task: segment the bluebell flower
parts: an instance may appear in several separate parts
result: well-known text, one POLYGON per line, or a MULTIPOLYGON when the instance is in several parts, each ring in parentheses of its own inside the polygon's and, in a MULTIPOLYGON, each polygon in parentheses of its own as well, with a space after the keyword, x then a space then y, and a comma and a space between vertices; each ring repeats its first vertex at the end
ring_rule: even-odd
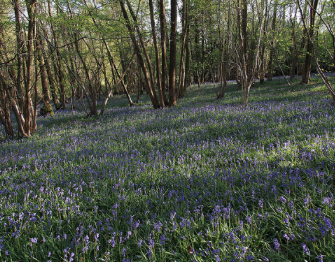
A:
POLYGON ((281 196, 280 199, 280 201, 284 204, 288 201, 284 198, 286 197, 281 196))
POLYGON ((277 239, 275 239, 277 238, 273 239, 274 243, 274 249, 280 251, 280 245, 277 239))
POLYGON ((303 243, 301 244, 303 248, 303 252, 307 255, 310 255, 310 252, 308 248, 305 243, 303 243))
POLYGON ((260 199, 258 203, 260 208, 263 208, 263 200, 261 198, 261 201, 260 199))
POLYGON ((141 247, 142 245, 143 240, 141 239, 139 239, 138 242, 138 247, 141 247))
POLYGON ((317 257, 319 261, 319 262, 323 262, 323 257, 325 257, 321 254, 317 257))
POLYGON ((31 238, 31 242, 33 243, 37 243, 38 239, 36 238, 31 238))

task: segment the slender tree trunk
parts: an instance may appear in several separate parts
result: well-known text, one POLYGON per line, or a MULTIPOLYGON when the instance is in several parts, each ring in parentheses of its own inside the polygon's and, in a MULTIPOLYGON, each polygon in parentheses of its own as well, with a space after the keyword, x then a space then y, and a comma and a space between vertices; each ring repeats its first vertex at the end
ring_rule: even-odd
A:
MULTIPOLYGON (((123 82, 123 79, 130 67, 132 62, 135 55, 135 53, 134 53, 130 60, 130 61, 124 71, 122 75, 122 77, 119 73, 113 60, 112 64, 113 63, 114 64, 116 72, 117 72, 119 79, 119 81, 114 84, 117 85, 121 82, 123 82)), ((100 115, 103 115, 105 110, 105 108, 107 104, 108 100, 112 94, 113 92, 113 88, 111 88, 109 92, 105 98, 105 99, 102 105, 101 112, 100 110, 100 115)), ((134 105, 126 88, 125 87, 125 91, 129 101, 130 101, 130 106, 132 106, 134 105)))
POLYGON ((37 45, 37 54, 39 62, 39 64, 41 79, 42 90, 44 106, 42 107, 40 111, 41 115, 51 114, 52 115, 54 114, 50 101, 49 89, 47 73, 46 71, 44 59, 42 52, 43 46, 43 40, 40 35, 37 35, 36 43, 37 45))
POLYGON ((57 92, 59 89, 57 85, 58 84, 54 76, 55 74, 57 77, 57 70, 58 72, 57 66, 55 61, 56 59, 54 53, 55 49, 52 47, 51 40, 49 39, 47 30, 43 27, 41 28, 43 32, 44 36, 44 37, 49 45, 50 54, 47 54, 47 52, 43 45, 42 50, 46 69, 48 77, 52 99, 56 110, 57 110, 61 109, 62 105, 60 104, 57 92), (52 69, 51 67, 55 68, 54 69, 54 73, 53 74, 52 69))
POLYGON ((273 60, 275 44, 275 39, 274 41, 275 35, 276 26, 277 10, 277 6, 278 4, 276 0, 275 4, 272 19, 271 29, 272 33, 272 39, 270 51, 268 67, 267 81, 272 81, 273 75, 273 69, 274 71, 273 64, 273 60))
MULTIPOLYGON (((155 89, 155 83, 153 70, 150 58, 148 53, 144 42, 142 36, 140 29, 137 23, 137 19, 135 14, 133 10, 129 0, 126 0, 127 6, 131 15, 132 18, 135 23, 135 29, 137 33, 142 49, 142 50, 148 66, 150 79, 149 79, 151 83, 151 88, 154 95, 156 102, 154 102, 159 104, 159 99, 158 101, 155 89)), ((159 105, 156 107, 158 108, 161 106, 159 105)))
POLYGON ((177 0, 171 0, 171 22, 170 43, 170 58, 169 79, 169 106, 173 106, 177 105, 177 101, 175 92, 176 82, 176 41, 177 15, 177 0))
MULTIPOLYGON (((124 82, 124 76, 125 75, 121 76, 117 67, 114 61, 113 57, 111 53, 108 45, 104 38, 103 41, 105 45, 107 52, 108 57, 110 65, 113 71, 113 69, 114 69, 119 79, 118 83, 121 82, 123 89, 126 95, 130 106, 133 106, 134 104, 131 98, 125 83, 124 82)), ((127 67, 126 67, 124 72, 126 72, 128 69, 130 65, 130 62, 127 67)), ((133 57, 132 57, 130 61, 132 61, 133 57)))
MULTIPOLYGON (((15 16, 16 36, 16 40, 17 50, 16 49, 17 54, 22 54, 25 47, 25 42, 23 41, 22 34, 21 24, 20 19, 20 15, 19 4, 18 0, 14 0, 13 3, 14 10, 15 16)), ((22 77, 21 76, 22 64, 22 60, 21 55, 18 55, 17 60, 17 70, 16 83, 15 83, 18 95, 18 99, 20 108, 22 109, 23 107, 23 92, 21 84, 22 77)))
MULTIPOLYGON (((254 79, 255 71, 258 67, 257 67, 259 59, 260 48, 263 29, 264 17, 263 19, 264 13, 264 2, 262 2, 261 6, 261 12, 259 12, 260 19, 258 37, 257 42, 257 46, 255 46, 253 52, 255 56, 252 60, 252 64, 247 64, 247 54, 248 56, 246 45, 247 47, 247 29, 246 31, 247 23, 247 8, 248 0, 242 0, 241 20, 239 19, 237 20, 238 30, 240 32, 239 36, 240 48, 240 52, 237 51, 237 55, 239 56, 239 63, 241 79, 241 83, 243 92, 243 104, 245 108, 248 103, 250 89, 253 83, 254 79), (248 67, 252 67, 249 70, 248 67)), ((237 8, 239 13, 239 2, 237 2, 237 8)), ((254 34, 256 32, 251 32, 254 34)))
POLYGON ((59 107, 59 102, 58 97, 56 91, 55 85, 55 81, 53 75, 50 65, 49 58, 50 57, 46 55, 42 45, 42 54, 47 74, 50 87, 50 89, 52 97, 53 102, 56 109, 56 111, 59 107))
POLYGON ((308 84, 310 79, 311 65, 312 61, 313 45, 312 41, 314 32, 315 16, 318 3, 318 0, 313 0, 310 7, 310 27, 307 33, 309 34, 307 41, 307 44, 305 62, 304 69, 301 83, 304 84, 308 84))
MULTIPOLYGON (((190 75, 190 66, 191 54, 189 44, 189 36, 188 34, 186 41, 185 47, 186 51, 185 69, 184 85, 183 83, 184 92, 186 95, 186 90, 189 85, 191 84, 190 75)), ((188 32, 190 29, 190 24, 188 24, 188 32)))
MULTIPOLYGON (((65 86, 63 73, 62 69, 61 56, 59 49, 58 40, 56 33, 54 29, 53 23, 51 21, 50 26, 51 30, 54 40, 54 44, 56 52, 56 60, 57 62, 55 64, 55 72, 58 77, 58 79, 60 90, 60 100, 61 108, 59 109, 65 109, 66 107, 66 101, 65 86)), ((52 16, 50 0, 48 0, 48 9, 50 18, 52 18, 52 16)))
POLYGON ((291 23, 292 25, 292 43, 293 41, 291 56, 291 63, 290 78, 293 79, 297 70, 297 74, 300 70, 298 69, 301 67, 300 65, 298 51, 296 36, 295 27, 295 21, 291 23))
POLYGON ((8 101, 8 97, 7 97, 5 89, 9 89, 9 88, 5 83, 3 80, 3 79, 0 75, 0 121, 3 126, 4 126, 6 135, 11 139, 15 138, 14 137, 14 131, 11 119, 10 105, 8 101))
POLYGON ((162 87, 162 93, 164 101, 164 104, 167 105, 168 101, 165 92, 166 94, 167 84, 167 65, 166 58, 167 60, 166 40, 166 24, 165 9, 164 0, 158 0, 159 10, 160 25, 161 41, 161 50, 162 56, 161 54, 162 64, 162 75, 161 79, 162 87))
MULTIPOLYGON (((217 99, 222 99, 225 95, 226 84, 227 70, 227 61, 228 48, 230 32, 230 21, 231 17, 230 12, 230 2, 228 5, 228 11, 226 40, 224 39, 224 35, 223 31, 221 34, 221 24, 219 20, 219 42, 220 40, 219 47, 220 52, 219 71, 219 81, 218 79, 220 86, 219 91, 217 94, 217 99)), ((221 7, 219 4, 219 12, 221 12, 221 7)), ((222 31, 226 28, 223 26, 222 31)))
MULTIPOLYGON (((120 5, 123 15, 123 16, 126 21, 126 25, 130 35, 138 60, 143 72, 148 89, 148 93, 154 108, 159 108, 160 106, 159 102, 156 95, 154 87, 152 81, 151 74, 149 74, 141 53, 140 48, 137 41, 135 36, 135 32, 132 26, 131 25, 123 0, 120 0, 120 5)), ((142 47, 143 49, 143 44, 142 47)))
POLYGON ((98 114, 97 107, 97 94, 95 89, 92 85, 92 83, 88 66, 87 66, 86 62, 80 52, 79 47, 77 35, 75 35, 75 45, 77 53, 82 64, 84 69, 84 71, 88 85, 89 97, 87 97, 87 100, 89 105, 90 111, 89 115, 96 115, 98 114))
POLYGON ((26 0, 26 4, 28 16, 28 31, 27 35, 28 39, 27 48, 26 69, 25 82, 25 96, 23 108, 23 114, 25 119, 24 126, 25 135, 29 137, 36 131, 36 120, 34 117, 34 109, 32 103, 31 97, 32 79, 33 60, 34 44, 34 38, 35 16, 35 12, 36 4, 37 0, 26 0))
POLYGON ((156 63, 157 79, 158 85, 159 97, 160 105, 162 108, 165 107, 164 97, 161 76, 161 72, 159 54, 157 40, 156 33, 154 15, 153 4, 152 0, 149 0, 150 16, 152 32, 152 36, 153 38, 155 51, 156 63))
POLYGON ((180 97, 184 97, 186 93, 185 78, 186 78, 185 73, 185 58, 186 45, 188 34, 188 0, 183 0, 182 13, 182 32, 181 53, 180 58, 179 75, 179 79, 178 84, 179 82, 178 91, 178 96, 180 97))

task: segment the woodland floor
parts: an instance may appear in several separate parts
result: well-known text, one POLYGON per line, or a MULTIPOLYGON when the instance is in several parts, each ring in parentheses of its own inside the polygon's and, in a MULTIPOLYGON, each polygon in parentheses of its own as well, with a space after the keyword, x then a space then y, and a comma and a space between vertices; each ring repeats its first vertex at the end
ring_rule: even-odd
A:
POLYGON ((283 79, 254 85, 250 94, 250 102, 246 110, 241 107, 241 90, 234 84, 228 84, 225 99, 216 100, 217 85, 211 84, 190 87, 185 98, 178 101, 178 106, 155 111, 143 95, 136 107, 128 107, 124 96, 111 97, 104 117, 87 117, 79 107, 72 113, 70 109, 56 112, 55 116, 39 117, 37 133, 31 138, 0 143, 0 261, 7 261, 335 261, 335 202, 334 198, 335 184, 335 112, 326 89, 319 78, 313 78, 311 84, 303 86, 296 80, 289 87, 283 79))

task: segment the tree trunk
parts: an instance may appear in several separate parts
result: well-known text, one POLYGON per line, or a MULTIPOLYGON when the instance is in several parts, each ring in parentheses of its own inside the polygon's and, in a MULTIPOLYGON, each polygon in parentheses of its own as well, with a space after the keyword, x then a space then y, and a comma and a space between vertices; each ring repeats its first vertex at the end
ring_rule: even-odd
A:
MULTIPOLYGON (((122 75, 122 77, 119 73, 114 62, 115 69, 118 75, 119 79, 119 81, 114 84, 117 85, 121 82, 123 82, 123 79, 130 67, 133 59, 135 55, 135 53, 134 53, 130 60, 130 61, 124 71, 122 75)), ((112 94, 113 92, 113 88, 111 88, 104 101, 101 108, 100 115, 103 115, 109 98, 112 94)), ((130 101, 130 106, 132 106, 134 105, 126 88, 125 87, 125 91, 129 101, 130 101)))
POLYGON ((179 79, 178 84, 179 82, 178 91, 178 96, 180 97, 184 97, 186 93, 186 89, 185 82, 186 74, 185 69, 186 71, 185 62, 185 58, 186 45, 188 34, 189 25, 188 20, 188 7, 189 5, 188 0, 183 0, 182 13, 182 31, 181 52, 180 58, 179 75, 179 79))
POLYGON ((50 65, 49 58, 50 57, 46 55, 44 51, 43 46, 42 47, 42 54, 46 70, 50 87, 50 89, 52 97, 53 102, 56 109, 56 111, 59 107, 59 102, 58 97, 56 92, 55 83, 52 71, 50 65))
POLYGON ((40 70, 41 80, 43 99, 44 105, 40 110, 40 114, 43 115, 49 114, 53 116, 54 113, 51 105, 50 102, 49 88, 47 74, 45 66, 44 58, 42 53, 43 45, 43 41, 40 35, 38 35, 36 41, 37 56, 38 56, 40 70))
MULTIPOLYGON (((61 107, 58 109, 65 109, 66 107, 66 98, 65 89, 64 78, 62 69, 61 56, 59 49, 58 41, 56 33, 54 29, 53 23, 51 21, 50 25, 51 31, 53 36, 54 44, 56 52, 56 61, 54 65, 55 65, 55 72, 58 77, 58 81, 60 89, 60 101, 61 107)), ((48 0, 48 9, 50 18, 52 18, 52 16, 50 0, 48 0)))
POLYGON ((97 94, 95 88, 93 87, 90 75, 88 66, 87 66, 86 62, 80 52, 79 47, 77 35, 75 35, 75 45, 77 53, 82 64, 84 69, 84 71, 88 85, 89 97, 87 97, 87 100, 90 110, 89 114, 90 116, 99 114, 98 113, 97 106, 97 94))
POLYGON ((2 76, 0 76, 0 120, 2 125, 4 126, 6 135, 11 139, 15 138, 14 137, 14 131, 11 119, 10 104, 9 104, 5 89, 6 89, 10 88, 6 85, 2 76))
MULTIPOLYGON (((19 4, 18 0, 14 0, 13 3, 14 10, 15 16, 16 36, 16 40, 17 50, 16 49, 17 54, 22 54, 25 47, 25 43, 22 38, 22 32, 21 28, 20 15, 19 4)), ((22 65, 22 59, 20 55, 18 55, 17 58, 17 69, 16 82, 15 84, 18 95, 18 100, 20 108, 23 108, 23 92, 21 84, 21 79, 22 79, 21 75, 22 65)))
POLYGON ((176 78, 176 41, 177 15, 177 0, 171 0, 171 22, 170 43, 170 57, 169 78, 169 106, 173 106, 177 105, 177 101, 175 92, 176 78))
POLYGON ((277 2, 275 2, 274 10, 273 13, 271 29, 272 33, 272 39, 270 51, 268 67, 267 81, 272 81, 273 75, 273 69, 274 71, 273 64, 273 60, 275 44, 275 39, 274 41, 275 35, 276 26, 277 8, 277 2))
POLYGON ((168 101, 166 95, 167 83, 167 65, 166 58, 167 60, 166 40, 166 24, 165 9, 164 0, 158 0, 159 10, 160 25, 161 41, 161 50, 162 56, 161 54, 162 64, 162 75, 161 79, 162 87, 162 93, 164 101, 164 104, 167 105, 168 101))
POLYGON ((34 109, 32 103, 31 97, 32 79, 33 58, 34 46, 34 38, 35 16, 35 12, 36 4, 37 0, 26 0, 26 4, 28 16, 28 31, 27 35, 28 39, 27 48, 26 69, 25 82, 25 89, 24 91, 25 95, 23 107, 23 113, 25 121, 23 127, 25 131, 23 135, 28 137, 32 135, 36 130, 36 119, 34 116, 34 109))
POLYGON ((165 107, 164 97, 163 92, 163 87, 161 77, 161 72, 159 54, 157 40, 156 33, 154 15, 153 4, 152 0, 149 0, 150 16, 152 32, 152 36, 153 38, 155 51, 157 75, 158 88, 159 94, 159 98, 160 104, 162 108, 165 107))
POLYGON ((150 79, 149 77, 149 79, 151 83, 151 87, 155 100, 156 100, 155 103, 158 103, 157 108, 159 108, 160 107, 158 98, 157 97, 155 89, 155 83, 153 70, 150 58, 148 53, 144 42, 142 36, 140 29, 138 25, 136 16, 132 8, 131 4, 129 0, 126 0, 127 6, 131 15, 132 18, 135 23, 135 29, 139 38, 140 43, 148 66, 150 79))
MULTIPOLYGON (((129 19, 123 0, 120 0, 120 5, 123 15, 123 16, 126 21, 126 25, 136 53, 138 60, 143 72, 148 89, 148 93, 154 108, 159 108, 160 106, 159 102, 156 95, 151 76, 148 71, 140 51, 140 48, 136 39, 134 30, 129 19)), ((143 49, 143 44, 142 47, 143 49)))
POLYGON ((314 32, 315 16, 318 3, 318 0, 314 0, 313 2, 312 0, 312 4, 310 7, 310 27, 308 33, 309 35, 307 40, 307 44, 305 62, 303 74, 301 83, 304 84, 308 84, 310 79, 311 66, 313 49, 313 45, 312 41, 314 32))

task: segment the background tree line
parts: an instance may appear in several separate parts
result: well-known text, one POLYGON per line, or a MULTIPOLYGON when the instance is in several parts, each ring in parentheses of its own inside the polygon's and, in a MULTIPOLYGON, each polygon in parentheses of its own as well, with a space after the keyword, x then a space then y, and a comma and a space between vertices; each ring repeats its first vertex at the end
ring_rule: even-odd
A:
POLYGON ((250 89, 257 77, 262 84, 265 80, 271 81, 274 75, 284 75, 288 84, 297 75, 302 75, 302 83, 308 84, 312 70, 320 73, 335 102, 335 93, 323 72, 335 70, 335 18, 335 0, 243 0, 231 1, 213 0, 171 0, 167 3, 163 0, 6 0, 0 6, 0 119, 8 137, 14 138, 16 130, 21 136, 30 137, 37 129, 36 119, 38 114, 53 114, 53 110, 81 107, 90 115, 103 114, 109 98, 116 94, 125 94, 131 106, 138 102, 140 94, 147 93, 155 109, 176 105, 179 98, 185 96, 188 85, 209 82, 218 82, 217 99, 224 98, 227 80, 236 80, 243 90, 242 105, 247 106, 250 89), (132 100, 130 93, 135 93, 137 102, 132 100), (17 124, 13 126, 12 114, 17 124), (39 103, 43 104, 38 112, 39 103))

